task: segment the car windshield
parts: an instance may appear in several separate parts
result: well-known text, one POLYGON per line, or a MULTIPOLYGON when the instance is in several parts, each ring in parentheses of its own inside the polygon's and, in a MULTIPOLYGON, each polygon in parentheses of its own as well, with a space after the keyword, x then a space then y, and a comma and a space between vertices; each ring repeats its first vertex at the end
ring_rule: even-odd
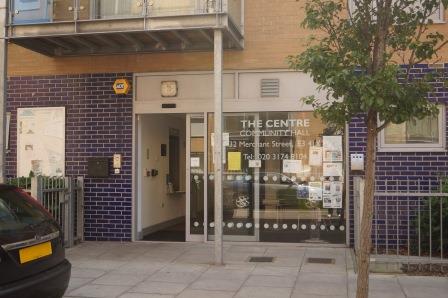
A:
POLYGON ((4 190, 0 190, 0 243, 3 236, 13 233, 16 233, 28 228, 41 224, 49 219, 49 215, 35 202, 31 199, 27 195, 16 189, 8 189, 4 190))

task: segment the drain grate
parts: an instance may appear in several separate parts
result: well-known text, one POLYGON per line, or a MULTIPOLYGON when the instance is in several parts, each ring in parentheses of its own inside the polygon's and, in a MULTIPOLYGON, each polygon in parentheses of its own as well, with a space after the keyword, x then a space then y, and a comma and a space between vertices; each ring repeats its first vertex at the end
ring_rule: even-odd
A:
POLYGON ((319 264, 335 264, 335 259, 331 258, 308 258, 307 261, 308 263, 319 264))
POLYGON ((249 262, 268 263, 273 262, 274 258, 272 257, 250 257, 249 260, 249 262))

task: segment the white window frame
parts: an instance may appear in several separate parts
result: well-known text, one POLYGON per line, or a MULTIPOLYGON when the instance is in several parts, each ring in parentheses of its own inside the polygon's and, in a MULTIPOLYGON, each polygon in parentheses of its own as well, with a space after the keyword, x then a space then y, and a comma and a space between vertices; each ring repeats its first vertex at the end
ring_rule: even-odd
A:
POLYGON ((378 152, 443 152, 447 151, 446 148, 446 108, 444 104, 438 105, 439 109, 438 125, 439 129, 439 142, 431 144, 420 143, 416 143, 390 144, 386 144, 385 139, 385 128, 379 133, 378 142, 378 152))
MULTIPOLYGON (((445 20, 445 9, 441 1, 440 5, 439 10, 429 17, 431 18, 434 24, 442 24, 446 23, 445 20)), ((355 8, 353 0, 348 0, 348 8, 350 12, 353 12, 355 8)))
POLYGON ((431 18, 434 24, 441 24, 446 23, 445 20, 445 9, 442 3, 440 3, 438 11, 433 14, 430 18, 431 18))

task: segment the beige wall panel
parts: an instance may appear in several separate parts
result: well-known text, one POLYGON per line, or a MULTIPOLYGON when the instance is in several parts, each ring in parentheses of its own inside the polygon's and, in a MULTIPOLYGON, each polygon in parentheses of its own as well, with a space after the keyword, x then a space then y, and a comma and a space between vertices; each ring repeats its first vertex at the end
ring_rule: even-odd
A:
MULTIPOLYGON (((311 32, 302 28, 300 24, 304 17, 304 6, 305 0, 245 0, 245 49, 241 51, 226 51, 224 59, 224 68, 229 69, 252 69, 287 68, 286 57, 291 54, 295 54, 302 50, 311 32)), ((104 72, 150 72, 196 70, 212 70, 212 53, 198 53, 142 54, 64 58, 49 58, 14 45, 10 45, 9 76, 91 73, 104 72)), ((448 37, 448 24, 437 24, 433 27, 448 37)), ((448 47, 445 47, 439 56, 441 62, 448 56, 448 47)))
MULTIPOLYGON (((183 75, 158 75, 138 76, 136 84, 137 96, 136 101, 143 101, 186 100, 190 99, 199 100, 205 100, 213 98, 214 91, 213 87, 214 83, 212 74, 187 74, 183 75), (163 98, 161 95, 161 83, 164 81, 173 81, 173 80, 178 82, 178 96, 171 98, 163 98)), ((225 99, 231 99, 235 97, 235 83, 234 74, 225 74, 223 80, 224 82, 223 95, 225 99)))
MULTIPOLYGON (((261 97, 261 79, 279 79, 280 83, 280 94, 279 98, 284 99, 299 99, 305 96, 312 94, 319 98, 324 98, 324 95, 316 93, 316 89, 317 85, 312 81, 311 77, 303 73, 291 72, 249 72, 245 73, 240 73, 239 78, 239 98, 245 100, 259 100, 261 97)), ((269 100, 267 97, 265 101, 269 100)))

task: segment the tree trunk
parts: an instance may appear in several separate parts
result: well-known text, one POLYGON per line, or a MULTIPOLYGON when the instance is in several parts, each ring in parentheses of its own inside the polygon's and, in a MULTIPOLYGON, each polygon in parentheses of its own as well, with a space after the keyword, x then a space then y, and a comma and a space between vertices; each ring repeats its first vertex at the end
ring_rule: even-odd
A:
POLYGON ((377 115, 375 111, 370 110, 367 116, 367 138, 366 161, 364 199, 360 235, 360 242, 359 251, 356 252, 357 256, 357 271, 358 275, 357 280, 357 298, 367 298, 369 289, 369 273, 370 253, 372 241, 371 238, 373 211, 373 207, 375 184, 375 167, 376 153, 377 131, 377 115))

